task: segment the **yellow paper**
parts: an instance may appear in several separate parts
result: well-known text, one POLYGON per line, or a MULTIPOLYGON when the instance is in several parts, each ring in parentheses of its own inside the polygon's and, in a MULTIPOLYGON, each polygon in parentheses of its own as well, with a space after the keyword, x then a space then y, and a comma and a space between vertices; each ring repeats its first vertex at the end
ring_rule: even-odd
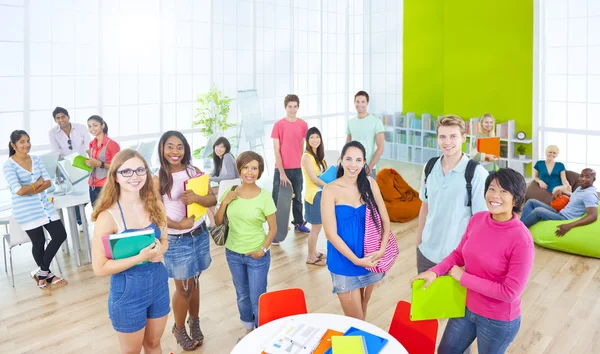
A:
POLYGON ((362 336, 331 336, 332 342, 332 353, 335 354, 339 353, 346 354, 365 354, 365 345, 364 340, 362 336))
MULTIPOLYGON (((209 182, 209 174, 203 174, 203 175, 196 177, 191 178, 185 182, 185 190, 192 190, 196 194, 200 196, 205 196, 208 194, 209 182)), ((186 215, 188 217, 194 215, 196 220, 197 220, 204 216, 207 212, 207 208, 197 203, 193 203, 188 205, 186 215)))

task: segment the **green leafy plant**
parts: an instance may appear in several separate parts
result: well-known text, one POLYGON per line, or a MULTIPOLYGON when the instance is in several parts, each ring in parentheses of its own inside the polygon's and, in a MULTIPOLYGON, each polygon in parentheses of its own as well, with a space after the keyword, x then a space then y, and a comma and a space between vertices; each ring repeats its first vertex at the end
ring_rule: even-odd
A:
POLYGON ((526 149, 524 145, 518 145, 516 148, 516 153, 519 155, 525 155, 526 153, 526 149))
MULTIPOLYGON (((236 127, 238 123, 229 122, 230 105, 233 100, 233 98, 224 95, 222 91, 218 89, 214 82, 208 92, 199 94, 196 99, 197 103, 196 114, 193 123, 193 127, 200 127, 200 132, 207 138, 216 133, 225 133, 229 128, 236 127)), ((194 150, 193 154, 195 158, 200 158, 204 147, 194 150)))

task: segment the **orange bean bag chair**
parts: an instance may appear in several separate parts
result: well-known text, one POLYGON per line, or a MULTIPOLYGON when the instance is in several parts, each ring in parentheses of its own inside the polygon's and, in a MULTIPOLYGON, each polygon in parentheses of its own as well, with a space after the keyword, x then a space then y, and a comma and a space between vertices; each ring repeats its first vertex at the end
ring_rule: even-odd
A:
POLYGON ((387 211, 391 221, 396 222, 407 222, 417 217, 419 213, 422 202, 419 198, 419 193, 411 187, 402 177, 398 172, 393 169, 386 168, 379 171, 376 176, 376 181, 379 187, 386 206, 387 211))

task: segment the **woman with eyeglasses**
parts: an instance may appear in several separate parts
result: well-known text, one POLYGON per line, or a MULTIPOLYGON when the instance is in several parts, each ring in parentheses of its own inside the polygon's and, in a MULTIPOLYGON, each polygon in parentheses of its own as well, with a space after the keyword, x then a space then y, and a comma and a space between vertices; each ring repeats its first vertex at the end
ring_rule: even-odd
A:
POLYGON ((146 162, 139 152, 126 148, 115 156, 107 174, 106 181, 99 196, 92 216, 95 226, 92 248, 92 265, 96 276, 111 276, 108 300, 108 311, 113 327, 117 331, 122 353, 140 353, 143 347, 145 353, 161 353, 160 341, 165 328, 170 307, 167 269, 162 262, 164 254, 168 248, 166 212, 160 198, 153 185, 153 180, 146 162), (156 238, 154 243, 143 249, 135 256, 116 260, 107 258, 101 237, 108 235, 138 231, 142 229, 152 229, 156 238))
POLYGON ((66 238, 66 230, 55 209, 49 200, 45 190, 51 186, 50 178, 39 156, 29 155, 31 144, 29 134, 22 130, 14 130, 10 136, 9 149, 9 157, 4 165, 3 172, 12 195, 12 214, 16 222, 27 234, 32 242, 32 252, 35 262, 40 268, 35 277, 39 289, 47 289, 48 285, 61 285, 68 284, 65 280, 53 274, 49 267, 59 248, 66 238), (51 237, 51 241, 45 246, 46 239, 43 228, 47 230, 51 237))
POLYGON ((90 157, 85 163, 92 168, 88 182, 89 186, 90 201, 93 207, 100 192, 105 183, 109 168, 113 158, 120 150, 119 144, 107 136, 108 128, 106 123, 103 118, 97 115, 92 115, 87 121, 88 125, 88 129, 94 138, 90 143, 90 157))

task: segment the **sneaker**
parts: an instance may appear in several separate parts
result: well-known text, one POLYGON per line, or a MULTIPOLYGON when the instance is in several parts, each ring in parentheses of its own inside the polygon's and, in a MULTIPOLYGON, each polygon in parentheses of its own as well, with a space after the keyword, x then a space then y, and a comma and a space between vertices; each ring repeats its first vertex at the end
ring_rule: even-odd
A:
POLYGON ((275 240, 273 240, 271 244, 271 246, 279 246, 280 244, 281 243, 275 240))
POLYGON ((295 231, 297 232, 308 233, 306 234, 310 233, 310 229, 307 227, 306 226, 306 222, 301 223, 303 224, 299 224, 295 225, 295 231))

